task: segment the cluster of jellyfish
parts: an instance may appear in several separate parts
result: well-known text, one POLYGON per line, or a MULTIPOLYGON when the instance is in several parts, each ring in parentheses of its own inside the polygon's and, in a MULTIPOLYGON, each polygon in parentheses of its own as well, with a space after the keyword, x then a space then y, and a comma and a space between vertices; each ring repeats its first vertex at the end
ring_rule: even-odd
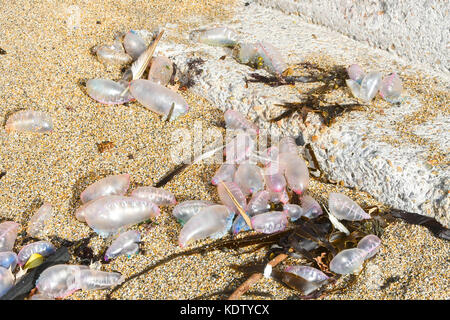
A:
POLYGON ((86 82, 86 91, 91 98, 100 103, 116 105, 136 100, 146 108, 160 115, 164 116, 169 120, 173 120, 187 113, 189 108, 187 103, 180 94, 166 87, 173 76, 174 70, 173 62, 165 56, 152 56, 158 33, 157 31, 151 32, 144 30, 132 30, 124 34, 120 34, 116 36, 113 44, 96 46, 90 50, 96 55, 99 61, 106 65, 116 65, 123 66, 130 65, 124 72, 121 79, 115 81, 108 79, 92 79, 86 82), (140 79, 149 64, 148 79, 140 79))
MULTIPOLYGON (((124 255, 129 256, 139 251, 140 233, 135 230, 125 230, 130 226, 157 216, 161 213, 157 205, 169 205, 177 203, 174 196, 167 190, 150 187, 139 187, 132 191, 130 196, 125 196, 129 187, 130 178, 128 174, 109 176, 97 181, 85 189, 80 196, 83 205, 75 211, 75 215, 78 220, 85 222, 102 237, 116 236, 107 250, 104 257, 105 261, 124 255)), ((108 288, 120 284, 124 279, 121 274, 114 272, 106 272, 95 270, 83 265, 76 265, 62 264, 50 267, 42 272, 36 283, 38 294, 33 295, 31 299, 47 299, 64 298, 78 290, 95 290, 108 288)), ((20 225, 12 221, 7 221, 0 224, 0 297, 7 293, 24 273, 22 267, 26 270, 33 267, 27 265, 36 258, 45 258, 55 253, 56 249, 54 245, 47 241, 37 241, 24 246, 17 254, 12 251, 19 229, 20 225), (17 265, 21 269, 14 275, 17 265)), ((48 203, 44 203, 31 218, 26 233, 33 238, 38 238, 45 234, 46 229, 53 214, 52 206, 48 203)))
MULTIPOLYGON (((141 237, 139 231, 126 229, 161 214, 158 206, 174 206, 172 214, 182 225, 178 238, 179 246, 184 247, 202 239, 210 238, 217 239, 229 234, 252 230, 256 232, 269 234, 286 230, 291 222, 303 217, 312 221, 323 214, 321 205, 311 196, 306 193, 309 185, 309 174, 306 162, 298 152, 298 148, 293 137, 284 137, 276 144, 259 153, 255 151, 254 136, 259 134, 259 128, 237 111, 229 110, 224 113, 226 128, 240 131, 224 148, 225 161, 211 179, 211 183, 216 186, 220 203, 202 200, 188 200, 177 204, 174 195, 165 189, 148 186, 135 188, 129 195, 130 176, 126 174, 108 176, 87 187, 80 195, 82 206, 76 210, 75 217, 86 224, 103 238, 116 237, 105 253, 105 261, 123 255, 138 254, 141 237), (289 203, 291 192, 298 194, 301 205, 289 203), (282 204, 274 211, 272 203, 282 204)), ((173 75, 173 63, 165 57, 152 57, 152 42, 157 41, 156 33, 140 30, 116 36, 113 44, 93 47, 92 51, 104 65, 130 65, 120 80, 98 79, 89 80, 86 85, 88 95, 96 101, 106 104, 123 104, 135 99, 145 107, 172 120, 188 112, 188 105, 179 94, 166 87, 173 75), (147 79, 140 79, 147 65, 150 65, 147 79)), ((121 283, 124 279, 120 273, 97 271, 86 266, 65 264, 50 267, 42 272, 36 283, 38 294, 33 295, 31 299, 48 299, 63 298, 78 290, 91 290, 104 289, 121 283)), ((267 42, 243 43, 232 29, 224 27, 192 31, 190 39, 215 46, 231 47, 234 58, 239 62, 263 69, 281 78, 287 66, 277 49, 267 42)), ((49 241, 37 241, 24 246, 17 255, 13 250, 20 224, 10 221, 0 223, 0 297, 9 291, 22 273, 14 273, 17 267, 26 269, 30 260, 48 257, 57 250, 49 241)), ((378 92, 386 100, 393 103, 398 102, 402 88, 401 81, 395 73, 384 78, 377 72, 365 74, 359 66, 351 65, 347 70, 350 78, 347 83, 355 97, 368 101, 372 100, 378 92)), ((376 235, 368 235, 359 242, 356 248, 342 250, 331 260, 329 270, 338 274, 351 274, 359 271, 364 261, 374 256, 380 248, 381 241, 376 235)), ((329 219, 336 228, 344 232, 345 228, 338 220, 358 221, 372 218, 359 205, 342 193, 330 193, 328 201, 329 219)), ((45 132, 53 129, 52 119, 45 113, 26 109, 12 115, 6 123, 6 130, 45 132)), ((320 270, 307 266, 292 266, 284 270, 308 281, 316 288, 328 282, 329 277, 320 270)), ((35 239, 41 235, 45 225, 52 215, 52 206, 46 202, 30 220, 27 233, 35 239)))
MULTIPOLYGON (((226 128, 242 130, 225 146, 224 153, 226 160, 211 179, 211 183, 216 186, 221 203, 199 200, 190 200, 179 203, 173 210, 173 214, 183 226, 179 236, 179 244, 183 247, 197 240, 208 238, 220 238, 231 232, 235 234, 250 230, 268 234, 282 231, 289 227, 289 223, 303 217, 313 221, 323 213, 320 204, 311 196, 306 193, 309 183, 309 174, 307 164, 298 151, 294 138, 290 137, 283 137, 277 145, 273 145, 259 153, 255 151, 251 136, 259 132, 258 128, 237 111, 229 110, 224 113, 226 128), (299 195, 301 205, 290 204, 289 192, 293 192, 299 195), (273 210, 273 203, 281 204, 281 210, 273 210)), ((382 241, 375 235, 368 235, 361 240, 357 247, 339 252, 330 263, 330 270, 338 274, 351 274, 359 271, 364 261, 375 255, 382 241)), ((357 203, 341 193, 330 193, 328 203, 330 220, 336 228, 344 232, 349 232, 338 220, 358 221, 372 218, 357 203)), ((305 266, 295 266, 286 270, 309 281, 325 283, 328 278, 321 270, 305 266)))
POLYGON ((352 64, 346 69, 350 79, 347 79, 346 82, 354 97, 361 99, 367 102, 371 101, 375 97, 378 92, 383 99, 391 103, 397 103, 401 101, 400 97, 402 92, 402 82, 397 73, 391 73, 383 78, 383 75, 379 72, 370 72, 366 74, 358 64, 352 64))

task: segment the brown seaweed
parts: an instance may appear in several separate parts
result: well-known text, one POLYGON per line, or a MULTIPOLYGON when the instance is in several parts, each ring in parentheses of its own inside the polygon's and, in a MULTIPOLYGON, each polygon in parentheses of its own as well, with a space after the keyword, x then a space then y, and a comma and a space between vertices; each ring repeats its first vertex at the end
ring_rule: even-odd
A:
POLYGON ((268 85, 272 87, 275 87, 283 85, 293 85, 297 82, 306 83, 318 82, 320 80, 315 77, 299 76, 289 76, 282 78, 282 81, 279 77, 273 76, 267 76, 261 75, 257 73, 249 73, 250 78, 245 78, 245 83, 263 83, 268 85))
POLYGON ((51 237, 51 242, 58 246, 65 247, 78 259, 80 264, 89 265, 92 261, 101 260, 102 256, 101 254, 97 256, 93 254, 93 250, 89 246, 91 239, 96 236, 96 233, 91 233, 90 235, 84 238, 75 241, 71 241, 66 239, 61 238, 57 236, 51 237))
POLYGON ((169 85, 174 86, 175 84, 175 79, 178 68, 175 62, 172 63, 173 71, 169 81, 169 85))
POLYGON ((307 97, 306 101, 290 103, 292 102, 287 102, 283 104, 275 104, 286 109, 288 109, 282 113, 278 116, 269 120, 272 122, 276 122, 283 119, 288 117, 296 113, 300 114, 304 122, 307 116, 310 112, 317 113, 322 117, 323 121, 326 126, 330 126, 334 122, 336 118, 347 112, 358 110, 364 110, 361 108, 363 105, 359 103, 339 104, 321 105, 319 100, 314 97, 307 97))
MULTIPOLYGON (((328 71, 313 64, 309 63, 298 64, 310 72, 310 76, 306 77, 285 77, 286 81, 290 78, 298 82, 321 82, 324 84, 305 93, 305 100, 298 102, 288 102, 277 105, 287 109, 278 116, 268 121, 275 122, 287 118, 296 113, 300 114, 304 122, 309 113, 312 112, 320 114, 325 125, 330 126, 336 118, 346 112, 360 109, 363 105, 358 103, 338 104, 326 104, 325 95, 332 91, 346 86, 347 73, 345 67, 341 66, 336 66, 328 71)), ((264 76, 257 75, 254 80, 246 80, 246 82, 263 82, 268 84, 274 86, 273 79, 264 76)))
POLYGON ((180 88, 181 90, 185 90, 192 87, 196 83, 195 78, 199 75, 203 73, 203 69, 199 67, 206 61, 200 58, 192 58, 187 60, 187 71, 181 74, 179 78, 180 84, 180 88))

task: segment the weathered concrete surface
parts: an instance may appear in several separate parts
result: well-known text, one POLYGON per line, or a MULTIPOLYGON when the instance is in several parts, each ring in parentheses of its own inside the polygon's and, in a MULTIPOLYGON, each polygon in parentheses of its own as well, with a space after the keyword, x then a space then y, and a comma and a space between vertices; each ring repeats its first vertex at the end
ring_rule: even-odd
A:
MULTIPOLYGON (((383 50, 375 49, 326 28, 308 23, 296 16, 284 14, 280 11, 253 4, 245 6, 243 2, 236 9, 236 15, 228 25, 236 29, 240 34, 243 41, 265 40, 278 47, 289 64, 307 61, 325 65, 347 65, 358 62, 365 70, 377 70, 386 75, 395 70, 404 81, 403 102, 399 105, 390 105, 378 97, 366 106, 366 111, 353 111, 338 118, 331 128, 323 127, 319 115, 310 113, 303 122, 297 114, 276 124, 272 124, 267 120, 281 113, 284 109, 275 105, 280 103, 300 101, 305 91, 320 84, 271 87, 261 83, 246 83, 245 78, 254 70, 238 63, 229 56, 221 60, 227 53, 226 49, 199 44, 188 46, 162 41, 157 50, 173 59, 181 70, 186 70, 189 59, 200 58, 206 61, 199 67, 204 71, 195 78, 196 82, 192 89, 222 110, 233 109, 239 110, 268 132, 284 135, 297 135, 302 131, 306 141, 311 142, 321 167, 331 179, 343 181, 347 186, 356 187, 368 192, 381 201, 394 207, 435 217, 448 227, 450 221, 449 210, 450 202, 448 191, 450 186, 449 157, 449 114, 448 93, 449 79, 446 74, 430 73, 421 66, 410 65, 399 58, 383 50)), ((348 88, 342 88, 329 95, 330 102, 350 103, 355 101, 348 88)), ((181 37, 188 38, 188 32, 181 37)))
POLYGON ((285 13, 298 15, 307 21, 325 26, 360 41, 363 41, 375 47, 388 50, 414 63, 423 63, 434 69, 446 72, 450 71, 449 54, 450 22, 449 15, 450 6, 448 1, 435 0, 409 1, 340 0, 336 1, 318 0, 254 0, 256 3, 281 10, 285 13))

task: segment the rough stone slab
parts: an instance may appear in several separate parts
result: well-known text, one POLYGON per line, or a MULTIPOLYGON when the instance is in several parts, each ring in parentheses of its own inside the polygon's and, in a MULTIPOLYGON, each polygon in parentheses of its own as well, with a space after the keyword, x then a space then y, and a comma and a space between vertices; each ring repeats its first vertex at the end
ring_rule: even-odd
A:
MULTIPOLYGON (((397 208, 432 216, 448 227, 450 221, 449 212, 450 202, 448 191, 450 186, 449 159, 449 117, 448 94, 434 104, 426 104, 431 93, 448 92, 449 80, 448 75, 424 69, 423 65, 412 65, 383 50, 376 49, 323 27, 307 23, 297 16, 285 14, 277 10, 253 4, 246 6, 241 2, 236 8, 236 14, 228 25, 239 32, 243 41, 265 40, 279 48, 287 63, 292 64, 304 61, 332 61, 337 65, 347 65, 358 62, 366 71, 377 70, 386 75, 394 70, 404 79, 419 79, 418 83, 428 81, 425 87, 405 87, 402 95, 404 100, 401 105, 391 105, 378 98, 368 104, 365 111, 353 111, 338 118, 337 122, 324 130, 319 116, 310 113, 304 122, 296 115, 277 124, 272 124, 267 121, 285 110, 275 104, 300 101, 304 92, 318 84, 272 87, 259 83, 248 83, 248 88, 245 81, 249 73, 255 71, 229 57, 220 59, 228 53, 226 49, 194 43, 188 46, 175 42, 161 41, 157 50, 175 61, 180 70, 186 70, 189 59, 200 58, 206 61, 201 65, 202 73, 198 76, 192 90, 210 101, 221 110, 234 109, 241 111, 266 131, 283 135, 297 135, 302 132, 307 142, 312 142, 311 137, 317 136, 312 145, 321 167, 331 179, 343 181, 346 186, 357 187, 371 194, 380 201, 397 208), (429 157, 432 151, 439 153, 443 158, 438 165, 430 165, 429 157), (408 118, 415 113, 418 118, 428 109, 427 121, 415 121, 408 118), (402 125, 408 119, 406 129, 402 125), (405 129, 409 138, 405 138, 405 129)), ((345 103, 355 102, 347 88, 330 96, 330 100, 345 103)), ((187 33, 180 37, 188 39, 187 33)))
POLYGON ((415 1, 384 1, 362 0, 357 1, 347 0, 332 1, 322 0, 255 0, 256 3, 281 10, 285 13, 298 15, 307 21, 325 26, 360 41, 363 41, 377 48, 388 50, 415 63, 423 63, 436 70, 448 72, 450 64, 448 50, 450 33, 449 2, 437 0, 415 1))

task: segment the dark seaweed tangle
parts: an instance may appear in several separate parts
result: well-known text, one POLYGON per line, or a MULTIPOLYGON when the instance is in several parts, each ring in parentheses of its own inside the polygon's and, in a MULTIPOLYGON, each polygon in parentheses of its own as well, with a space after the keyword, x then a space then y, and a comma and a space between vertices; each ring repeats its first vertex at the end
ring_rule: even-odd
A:
MULTIPOLYGON (((311 220, 303 217, 294 222, 294 226, 287 230, 271 234, 257 234, 251 233, 240 239, 230 238, 220 239, 192 249, 172 254, 148 266, 127 278, 124 282, 112 289, 107 295, 106 299, 112 299, 111 295, 130 281, 139 277, 174 259, 184 256, 188 256, 196 254, 204 254, 211 251, 227 249, 235 250, 237 255, 243 254, 238 249, 253 246, 246 252, 255 252, 264 247, 268 249, 266 256, 263 260, 241 265, 230 265, 230 268, 243 273, 244 277, 237 282, 244 282, 245 278, 256 272, 263 272, 265 266, 276 255, 284 253, 295 258, 302 258, 307 260, 306 264, 318 268, 330 276, 330 280, 319 284, 313 284, 300 277, 274 269, 271 277, 276 281, 298 293, 295 297, 299 299, 315 299, 327 294, 347 288, 356 282, 357 276, 351 276, 351 281, 341 288, 326 289, 325 284, 334 284, 340 275, 335 274, 328 269, 329 263, 336 254, 342 250, 356 247, 359 241, 368 234, 374 234, 381 236, 387 224, 394 221, 397 216, 409 223, 413 219, 415 224, 420 224, 428 227, 435 228, 436 235, 448 240, 448 229, 435 225, 435 220, 431 218, 404 216, 404 211, 393 209, 384 213, 376 211, 372 215, 372 219, 360 221, 342 221, 351 233, 347 235, 334 229, 325 214, 315 219, 311 220)), ((199 299, 210 298, 214 296, 225 296, 229 293, 238 285, 235 280, 227 289, 193 299, 199 299)), ((254 295, 261 296, 266 296, 265 292, 255 292, 254 295)), ((291 202, 296 203, 295 195, 291 202)))
MULTIPOLYGON (((207 244, 188 250, 172 254, 146 267, 142 270, 130 276, 122 283, 111 290, 107 295, 107 299, 111 299, 112 294, 130 281, 139 277, 170 261, 183 256, 188 256, 196 254, 204 254, 212 251, 226 249, 236 250, 236 254, 240 254, 237 250, 244 247, 255 246, 248 252, 254 252, 264 247, 275 246, 279 252, 290 253, 295 253, 305 258, 311 263, 322 269, 323 265, 318 262, 318 256, 325 256, 322 260, 327 263, 343 248, 355 247, 360 239, 371 232, 373 228, 366 228, 359 222, 348 223, 347 227, 353 232, 348 237, 343 234, 339 236, 335 235, 336 231, 331 226, 331 224, 325 215, 313 220, 309 220, 306 218, 297 220, 292 228, 281 232, 270 234, 251 234, 239 239, 227 238, 217 240, 207 244), (328 241, 333 234, 333 242, 328 241)), ((275 252, 271 249, 269 249, 266 261, 261 263, 266 263, 275 252)), ((292 289, 292 283, 296 283, 302 288, 301 281, 297 279, 289 282, 292 289)), ((224 294, 222 291, 216 295, 224 294)), ((242 267, 240 266, 233 266, 236 268, 242 267)), ((329 271, 324 270, 332 275, 329 271)))
POLYGON ((318 113, 323 119, 325 125, 330 126, 336 118, 346 112, 362 109, 363 105, 356 102, 344 104, 327 104, 326 95, 335 90, 346 87, 346 79, 348 79, 347 73, 345 67, 341 66, 335 66, 330 70, 326 70, 316 65, 308 63, 303 63, 299 65, 310 74, 303 76, 289 76, 283 77, 283 81, 276 77, 272 76, 268 77, 254 73, 250 74, 251 79, 245 79, 247 83, 263 83, 273 87, 283 85, 291 85, 297 82, 308 83, 319 82, 323 84, 318 87, 314 88, 304 93, 305 99, 297 102, 287 102, 276 105, 287 109, 279 115, 269 120, 273 123, 283 119, 288 118, 295 113, 299 113, 304 122, 309 112, 318 113))

